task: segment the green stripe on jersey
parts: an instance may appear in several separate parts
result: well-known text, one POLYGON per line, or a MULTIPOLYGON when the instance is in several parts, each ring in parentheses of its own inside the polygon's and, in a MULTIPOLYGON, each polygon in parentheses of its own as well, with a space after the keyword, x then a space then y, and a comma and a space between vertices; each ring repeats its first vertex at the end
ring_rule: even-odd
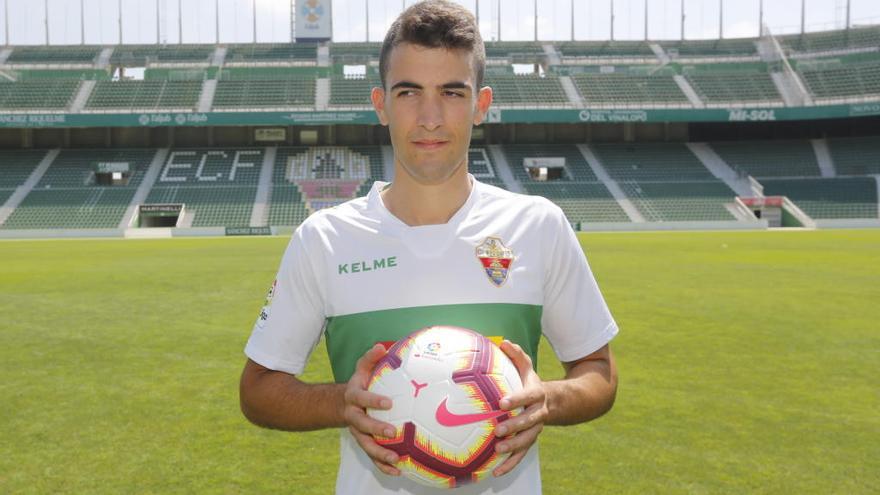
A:
POLYGON ((443 305, 384 310, 332 317, 328 317, 325 332, 327 349, 335 381, 339 383, 346 383, 353 373, 358 359, 377 342, 395 341, 415 331, 429 326, 442 325, 456 326, 472 329, 486 336, 499 336, 520 345, 537 367, 537 353, 541 332, 542 306, 522 304, 496 303, 484 304, 443 305))

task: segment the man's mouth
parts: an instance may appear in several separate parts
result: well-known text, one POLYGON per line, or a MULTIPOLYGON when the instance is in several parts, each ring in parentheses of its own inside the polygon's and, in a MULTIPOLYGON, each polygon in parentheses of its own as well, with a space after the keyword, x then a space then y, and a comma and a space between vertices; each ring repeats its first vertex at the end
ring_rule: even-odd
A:
POLYGON ((433 150, 438 149, 449 143, 445 140, 431 140, 425 139, 423 140, 412 141, 419 149, 426 150, 433 150))

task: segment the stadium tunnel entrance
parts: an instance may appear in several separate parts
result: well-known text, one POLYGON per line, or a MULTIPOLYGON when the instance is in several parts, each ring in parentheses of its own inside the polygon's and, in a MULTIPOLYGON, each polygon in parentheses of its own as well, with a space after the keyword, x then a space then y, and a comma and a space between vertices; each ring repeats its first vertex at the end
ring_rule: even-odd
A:
POLYGON ((138 210, 138 219, 137 226, 143 228, 158 228, 177 227, 183 215, 185 204, 141 204, 138 210))

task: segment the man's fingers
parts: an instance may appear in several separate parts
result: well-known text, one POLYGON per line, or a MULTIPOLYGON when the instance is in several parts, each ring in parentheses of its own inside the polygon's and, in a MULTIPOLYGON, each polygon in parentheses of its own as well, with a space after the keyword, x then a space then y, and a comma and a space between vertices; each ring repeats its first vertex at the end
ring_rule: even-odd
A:
POLYGON ((519 391, 504 397, 499 403, 500 409, 511 410, 521 407, 528 407, 534 404, 543 404, 546 398, 546 393, 542 385, 526 387, 519 391))
POLYGON ((393 437, 396 431, 395 427, 391 424, 380 421, 373 418, 368 415, 359 407, 350 406, 346 408, 345 419, 348 424, 355 429, 364 434, 388 437, 393 437))
POLYGON ((391 408, 392 402, 388 397, 368 391, 369 390, 353 387, 348 387, 345 393, 345 402, 350 405, 356 406, 365 409, 369 408, 386 410, 391 408))
POLYGON ((399 461, 398 455, 394 452, 379 445, 371 436, 360 431, 353 427, 349 427, 349 430, 362 449, 364 450, 378 468, 384 473, 393 476, 398 476, 400 472, 393 464, 399 461))
POLYGON ((514 435, 506 438, 502 441, 496 444, 496 450, 500 453, 513 452, 515 453, 522 450, 526 450, 536 441, 538 436, 543 429, 543 424, 540 423, 521 431, 514 435))
POLYGON ((503 462, 500 466, 496 467, 493 471, 493 475, 496 477, 506 474, 516 467, 516 466, 524 457, 527 451, 522 451, 513 454, 503 462))
POLYGON ((532 370, 532 363, 531 359, 519 345, 507 340, 503 340, 500 347, 515 365, 521 376, 524 375, 527 370, 532 370))
MULTIPOLYGON (((372 371, 375 366, 387 352, 385 348, 380 344, 376 344, 357 360, 354 375, 360 374, 365 380, 372 372, 372 371)), ((364 381, 363 385, 366 386, 364 381)))

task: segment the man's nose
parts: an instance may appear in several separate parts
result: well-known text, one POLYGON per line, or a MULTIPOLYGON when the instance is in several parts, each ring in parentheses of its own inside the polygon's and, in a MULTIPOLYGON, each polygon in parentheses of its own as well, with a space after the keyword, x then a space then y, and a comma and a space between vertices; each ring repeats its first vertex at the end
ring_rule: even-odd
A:
POLYGON ((443 122, 443 108, 439 97, 426 97, 421 100, 418 110, 418 115, 417 124, 430 131, 434 130, 441 126, 443 122))

